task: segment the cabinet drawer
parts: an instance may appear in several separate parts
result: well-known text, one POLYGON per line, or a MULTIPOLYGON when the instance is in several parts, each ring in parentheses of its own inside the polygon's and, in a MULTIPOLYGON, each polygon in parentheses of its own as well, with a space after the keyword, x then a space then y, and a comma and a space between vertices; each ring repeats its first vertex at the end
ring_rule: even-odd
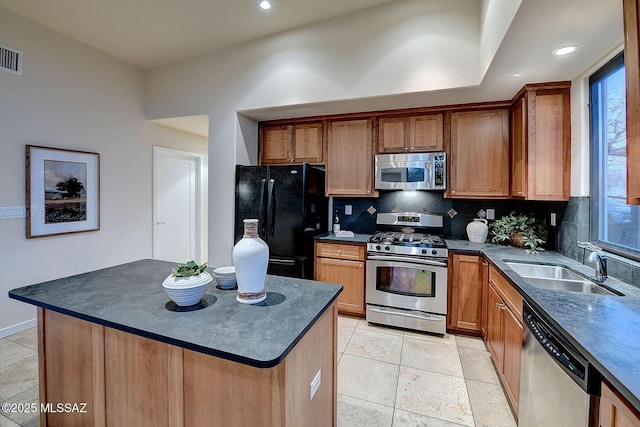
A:
POLYGON ((333 258, 351 260, 364 261, 365 249, 363 245, 333 244, 335 243, 316 243, 316 250, 315 257, 333 258))
POLYGON ((511 284, 494 266, 490 266, 489 273, 489 282, 493 285, 500 296, 513 312, 517 319, 521 322, 522 320, 523 298, 515 288, 511 284))

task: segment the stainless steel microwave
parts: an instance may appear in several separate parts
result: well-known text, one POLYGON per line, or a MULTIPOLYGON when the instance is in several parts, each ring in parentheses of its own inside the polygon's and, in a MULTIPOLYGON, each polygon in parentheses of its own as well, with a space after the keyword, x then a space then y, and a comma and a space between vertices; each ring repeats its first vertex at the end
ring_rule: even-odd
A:
POLYGON ((446 190, 446 152, 433 152, 428 153, 387 154, 375 155, 375 189, 380 190, 446 190))

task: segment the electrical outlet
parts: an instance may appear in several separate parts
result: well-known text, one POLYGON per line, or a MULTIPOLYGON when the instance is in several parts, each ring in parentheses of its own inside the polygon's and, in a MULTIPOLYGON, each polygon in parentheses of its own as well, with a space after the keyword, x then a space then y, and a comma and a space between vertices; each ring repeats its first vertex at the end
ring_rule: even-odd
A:
POLYGON ((495 218, 495 209, 488 208, 487 210, 486 208, 486 219, 489 220, 494 220, 495 218))
POLYGON ((556 226, 557 219, 556 214, 557 213, 551 213, 550 218, 550 225, 552 226, 556 226))
POLYGON ((319 370, 310 384, 310 400, 312 400, 318 389, 321 383, 321 370, 319 370))
POLYGON ((345 205, 345 215, 352 215, 352 205, 345 205))

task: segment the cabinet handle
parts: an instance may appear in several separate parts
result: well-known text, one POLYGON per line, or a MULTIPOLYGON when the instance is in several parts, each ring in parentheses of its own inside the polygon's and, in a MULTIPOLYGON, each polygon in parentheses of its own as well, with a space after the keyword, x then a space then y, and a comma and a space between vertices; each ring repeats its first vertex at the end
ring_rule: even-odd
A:
POLYGON ((502 310, 506 309, 506 305, 505 304, 497 303, 496 304, 497 308, 501 310, 502 310))
POLYGON ((518 195, 522 195, 524 193, 522 191, 518 191, 517 193, 518 195))
POLYGON ((488 263, 484 262, 486 263, 482 263, 482 266, 488 266, 488 263))
POLYGON ((408 148, 406 147, 403 149, 406 151, 408 151, 408 148))
POLYGON ((451 193, 454 194, 457 192, 454 190, 452 190, 451 193))

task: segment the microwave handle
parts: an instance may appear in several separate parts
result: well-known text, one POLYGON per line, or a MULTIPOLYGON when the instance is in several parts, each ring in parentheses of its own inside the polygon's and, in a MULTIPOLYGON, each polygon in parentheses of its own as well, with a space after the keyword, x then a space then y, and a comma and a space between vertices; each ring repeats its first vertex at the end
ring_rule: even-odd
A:
POLYGON ((433 188, 435 184, 435 180, 433 168, 433 163, 432 161, 429 161, 425 162, 426 177, 426 181, 428 184, 428 188, 433 188))

